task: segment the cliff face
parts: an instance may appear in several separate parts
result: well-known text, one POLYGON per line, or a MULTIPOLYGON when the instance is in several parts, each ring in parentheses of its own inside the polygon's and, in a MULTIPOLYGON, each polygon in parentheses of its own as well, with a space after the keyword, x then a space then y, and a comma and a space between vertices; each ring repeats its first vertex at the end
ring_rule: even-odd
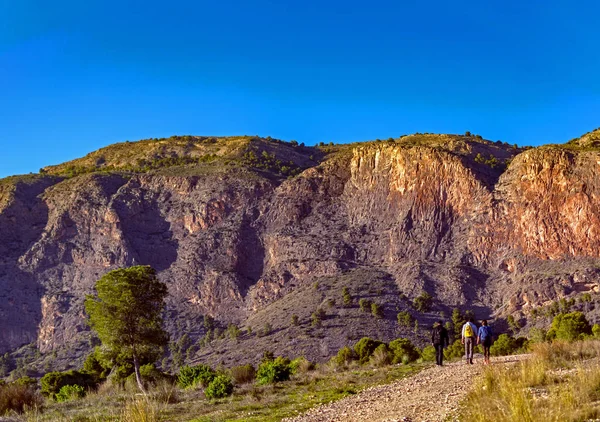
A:
MULTIPOLYGON (((382 337, 395 335, 395 312, 408 307, 408 301, 426 290, 436 299, 434 311, 465 305, 487 316, 536 306, 553 299, 597 288, 600 278, 594 267, 600 263, 600 153, 586 145, 523 150, 472 138, 447 136, 405 137, 395 142, 378 142, 326 149, 295 147, 267 140, 235 141, 233 149, 212 138, 179 139, 171 150, 168 140, 152 147, 153 155, 145 154, 143 163, 119 147, 118 161, 108 148, 68 165, 54 175, 5 179, 0 185, 0 353, 34 341, 42 354, 69 347, 77 356, 91 347, 82 302, 100 276, 111 269, 138 264, 151 264, 170 288, 166 323, 174 341, 186 333, 195 339, 203 335, 202 316, 211 314, 220 324, 257 325, 268 321, 275 331, 286 332, 291 312, 306 317, 335 293, 337 279, 386 304, 386 316, 379 327, 382 337), (118 172, 123 169, 165 162, 165 155, 176 167, 139 173, 118 172), (302 170, 300 175, 285 179, 290 169, 302 170), (334 290, 309 288, 316 282, 334 290), (80 174, 64 179, 60 171, 80 174), (97 172, 108 165, 111 172, 97 172)), ((326 357, 351 338, 331 330, 332 340, 309 336, 294 343, 297 351, 321 350, 313 358, 326 357)), ((339 308, 325 325, 333 330, 354 314, 339 308)), ((419 316, 427 324, 435 314, 419 316)), ((259 348, 257 337, 246 343, 259 348)), ((199 354, 210 359, 213 349, 199 354)))

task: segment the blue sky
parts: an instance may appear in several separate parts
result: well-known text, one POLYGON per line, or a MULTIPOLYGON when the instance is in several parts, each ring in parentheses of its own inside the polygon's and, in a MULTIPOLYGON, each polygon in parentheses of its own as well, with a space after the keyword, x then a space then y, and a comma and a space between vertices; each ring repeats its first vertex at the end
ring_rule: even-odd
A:
POLYGON ((38 171, 43 166, 62 162, 115 142, 176 134, 217 135, 257 134, 313 144, 320 141, 346 142, 393 137, 412 132, 478 133, 489 139, 529 145, 565 141, 600 126, 600 35, 597 23, 600 5, 591 1, 416 2, 392 1, 167 1, 64 1, 0 0, 0 176, 38 171))

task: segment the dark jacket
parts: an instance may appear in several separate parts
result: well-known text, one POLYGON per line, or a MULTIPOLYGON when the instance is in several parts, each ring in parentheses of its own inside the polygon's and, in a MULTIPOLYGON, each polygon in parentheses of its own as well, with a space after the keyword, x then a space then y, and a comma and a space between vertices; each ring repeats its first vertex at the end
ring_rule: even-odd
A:
POLYGON ((432 344, 437 345, 447 346, 449 343, 449 339, 447 330, 440 324, 435 324, 432 330, 431 336, 431 340, 432 344))

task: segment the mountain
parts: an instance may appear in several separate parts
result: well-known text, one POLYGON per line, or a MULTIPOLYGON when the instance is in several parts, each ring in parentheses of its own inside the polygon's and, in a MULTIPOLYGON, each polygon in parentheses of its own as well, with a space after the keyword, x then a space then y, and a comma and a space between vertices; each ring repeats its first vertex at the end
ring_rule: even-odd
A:
POLYGON ((501 321, 510 314, 523 325, 531 321, 531 311, 561 299, 599 291, 600 275, 600 129, 564 144, 521 148, 471 135, 414 134, 384 141, 310 147, 269 138, 180 136, 114 144, 67 163, 43 168, 38 175, 15 176, 0 180, 0 351, 36 350, 31 369, 64 368, 78 364, 96 342, 86 323, 82 300, 104 273, 114 268, 142 264, 152 265, 170 288, 165 320, 172 339, 171 355, 187 351, 187 360, 215 363, 257 362, 265 349, 292 357, 302 355, 321 361, 365 335, 388 340, 402 335, 424 343, 427 333, 423 329, 455 307, 474 310, 478 318, 493 317, 501 321), (205 315, 214 318, 217 335, 231 323, 242 329, 241 335, 206 341, 205 315), (432 310, 418 313, 412 302, 425 291, 434 298, 432 310), (398 327, 395 314, 406 309, 417 319, 417 327, 398 327), (379 319, 360 309, 360 298, 383 306, 383 316, 379 319), (353 297, 352 305, 343 304, 342 288, 346 287, 353 297))

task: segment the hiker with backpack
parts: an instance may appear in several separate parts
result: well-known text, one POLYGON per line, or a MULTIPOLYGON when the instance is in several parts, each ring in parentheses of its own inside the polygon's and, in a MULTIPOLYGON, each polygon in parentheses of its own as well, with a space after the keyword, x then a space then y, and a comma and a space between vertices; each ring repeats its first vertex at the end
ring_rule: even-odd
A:
POLYGON ((469 317, 469 320, 463 325, 462 329, 462 333, 461 342, 465 347, 465 355, 467 364, 473 364, 473 355, 477 332, 477 326, 473 323, 474 319, 469 317))
POLYGON ((477 344, 481 344, 483 348, 484 354, 484 364, 489 365, 490 363, 490 350, 492 343, 492 331, 488 324, 487 320, 483 320, 482 325, 479 329, 477 339, 477 344))
POLYGON ((432 344, 435 349, 436 353, 436 365, 442 366, 443 358, 443 349, 449 345, 449 339, 448 332, 444 326, 442 325, 442 321, 436 321, 433 326, 431 337, 432 344))

